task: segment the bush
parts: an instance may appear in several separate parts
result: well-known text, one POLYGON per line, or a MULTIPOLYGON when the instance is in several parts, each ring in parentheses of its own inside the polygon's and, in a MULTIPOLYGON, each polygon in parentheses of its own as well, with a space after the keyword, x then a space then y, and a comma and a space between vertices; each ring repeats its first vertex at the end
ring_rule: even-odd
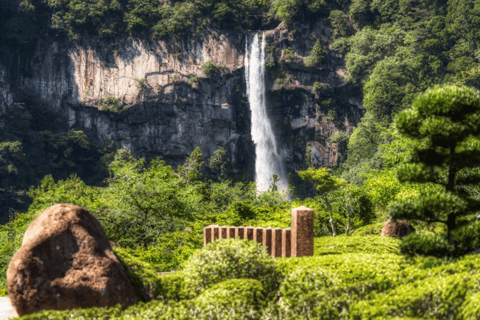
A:
POLYGON ((309 56, 305 58, 305 59, 304 63, 306 67, 314 67, 319 68, 323 62, 325 58, 326 54, 326 48, 321 46, 320 44, 320 40, 317 40, 309 56))
POLYGON ((314 239, 314 255, 336 254, 351 253, 375 253, 382 254, 386 253, 391 254, 399 254, 399 245, 400 241, 398 239, 391 237, 382 237, 379 235, 371 235, 357 236, 354 232, 353 236, 340 235, 336 237, 322 237, 314 239))
POLYGON ((113 97, 107 94, 105 99, 98 99, 96 104, 100 104, 102 106, 102 110, 105 110, 110 111, 116 113, 120 113, 127 109, 127 107, 125 106, 121 106, 120 103, 120 99, 118 98, 113 97))
POLYGON ((137 292, 137 296, 139 297, 141 301, 145 301, 142 292, 143 292, 152 297, 156 289, 156 284, 159 280, 160 276, 157 272, 152 266, 145 262, 139 260, 127 253, 127 250, 117 247, 112 247, 115 254, 120 261, 122 265, 125 269, 128 276, 132 284, 135 288, 137 292))
POLYGON ((191 291, 197 294, 217 283, 230 279, 242 279, 244 278, 255 279, 261 282, 263 286, 265 296, 271 298, 275 295, 281 280, 281 275, 276 266, 275 259, 267 253, 266 249, 259 244, 249 240, 236 238, 236 239, 228 238, 230 239, 219 239, 209 244, 189 258, 182 268, 186 275, 186 279, 191 291))
POLYGON ((157 300, 166 302, 169 301, 178 301, 190 298, 191 296, 189 290, 188 292, 187 283, 185 279, 185 273, 181 272, 173 272, 161 276, 157 283, 153 297, 157 300))
POLYGON ((264 290, 262 285, 258 280, 250 279, 231 279, 216 284, 205 291, 195 299, 195 305, 201 309, 206 313, 215 312, 217 310, 229 311, 234 310, 235 317, 218 314, 216 315, 218 319, 258 319, 261 308, 265 305, 264 294, 264 290))
POLYGON ((220 66, 215 64, 213 61, 207 61, 202 67, 202 69, 203 73, 209 77, 211 77, 215 74, 219 72, 225 68, 225 65, 220 66))
POLYGON ((324 89, 324 85, 321 83, 317 81, 315 81, 313 85, 312 91, 317 92, 318 92, 324 89))
POLYGON ((451 235, 453 240, 455 244, 455 254, 462 255, 470 252, 480 248, 480 221, 475 221, 454 229, 451 235))
POLYGON ((419 255, 441 257, 452 255, 454 251, 453 245, 449 243, 445 237, 438 235, 411 234, 401 239, 400 248, 400 252, 405 255, 410 257, 419 255))
POLYGON ((294 60, 295 58, 295 54, 292 48, 291 47, 287 47, 289 48, 284 49, 284 56, 285 60, 294 60))

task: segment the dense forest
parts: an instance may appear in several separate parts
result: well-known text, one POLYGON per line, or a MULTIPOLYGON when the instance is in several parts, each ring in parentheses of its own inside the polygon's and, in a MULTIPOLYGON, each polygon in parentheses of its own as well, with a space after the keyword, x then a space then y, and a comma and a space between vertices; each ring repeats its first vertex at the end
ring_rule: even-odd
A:
MULTIPOLYGON (((278 190, 274 176, 269 191, 258 194, 254 182, 233 180, 232 168, 222 148, 206 160, 200 148, 196 148, 181 166, 173 168, 160 159, 134 158, 129 150, 117 147, 113 141, 96 141, 81 131, 68 130, 67 121, 34 97, 25 95, 0 114, 0 210, 12 219, 1 228, 0 293, 7 294, 5 273, 10 259, 21 244, 21 236, 33 219, 46 208, 57 203, 70 203, 84 206, 99 220, 109 239, 121 245, 116 254, 140 269, 150 268, 153 272, 178 270, 175 274, 154 280, 158 302, 152 309, 158 317, 187 319, 193 310, 211 310, 220 319, 232 308, 249 319, 266 319, 266 315, 279 314, 278 319, 301 315, 305 319, 371 319, 378 317, 453 319, 474 319, 479 317, 478 258, 464 255, 479 248, 480 225, 473 222, 480 208, 479 140, 480 84, 480 4, 470 0, 177 0, 0 0, 0 62, 6 66, 15 66, 17 56, 27 56, 42 38, 77 40, 85 36, 114 45, 116 39, 130 37, 145 39, 179 39, 188 35, 200 34, 208 24, 240 33, 255 30, 269 30, 283 22, 294 39, 301 26, 322 19, 333 29, 332 49, 342 54, 346 62, 346 81, 362 89, 364 115, 351 136, 339 134, 332 138, 346 150, 332 168, 313 168, 308 158, 298 173, 303 185, 287 191, 278 190), (315 255, 309 259, 278 262, 278 274, 268 263, 250 275, 225 274, 217 270, 201 289, 194 279, 198 265, 236 244, 230 243, 203 248, 203 228, 209 225, 290 227, 290 209, 305 205, 315 210, 315 255), (415 226, 417 233, 402 240, 378 237, 386 219, 406 219, 415 226), (240 309, 221 293, 234 288, 245 309, 240 309), (251 292, 267 297, 265 304, 248 305, 251 292), (283 304, 274 304, 270 290, 283 297, 283 304), (227 282, 248 277, 260 280, 254 283, 227 282), (213 309, 205 307, 213 296, 219 304, 213 309), (266 283, 265 274, 269 274, 278 283, 266 283)), ((254 249, 243 243, 238 259, 260 259, 254 249)), ((99 320, 106 315, 97 310, 99 320)))

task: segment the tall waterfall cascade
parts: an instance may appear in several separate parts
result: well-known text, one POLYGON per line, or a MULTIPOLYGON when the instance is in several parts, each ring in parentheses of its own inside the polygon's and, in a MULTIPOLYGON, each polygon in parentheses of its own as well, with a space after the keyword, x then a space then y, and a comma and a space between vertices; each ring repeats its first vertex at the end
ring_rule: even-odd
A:
POLYGON ((258 34, 255 34, 249 44, 249 36, 246 37, 245 70, 245 74, 247 89, 247 94, 251 112, 251 120, 252 126, 251 133, 255 148, 256 159, 255 166, 255 177, 258 191, 266 191, 272 183, 272 177, 275 173, 280 179, 276 184, 280 190, 287 190, 287 182, 285 169, 283 163, 283 159, 277 145, 270 120, 267 113, 266 102, 265 77, 265 51, 266 41, 263 33, 260 45, 258 34))

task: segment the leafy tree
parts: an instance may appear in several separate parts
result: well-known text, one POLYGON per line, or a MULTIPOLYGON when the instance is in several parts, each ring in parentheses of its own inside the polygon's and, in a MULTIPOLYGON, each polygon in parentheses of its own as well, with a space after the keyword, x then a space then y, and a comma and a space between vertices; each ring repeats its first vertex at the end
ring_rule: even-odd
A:
POLYGON ((192 152, 185 162, 184 166, 177 166, 177 173, 181 178, 186 186, 187 186, 193 182, 198 181, 203 177, 200 171, 204 164, 203 159, 203 153, 200 147, 196 147, 192 152))
MULTIPOLYGON (((102 194, 102 199, 103 206, 97 210, 97 216, 106 226, 115 239, 112 241, 120 241, 121 246, 135 247, 142 245, 146 248, 156 242, 159 237, 166 233, 175 231, 185 225, 185 221, 191 220, 205 208, 200 205, 201 195, 192 186, 185 184, 183 178, 179 178, 175 172, 161 160, 152 160, 147 168, 145 159, 134 160, 129 150, 120 149, 111 165, 112 176, 109 181, 109 186, 102 194)), ((191 176, 193 169, 185 169, 191 176)), ((194 159, 189 161, 195 163, 194 159)))
POLYGON ((337 235, 333 219, 333 211, 332 207, 328 198, 328 194, 340 188, 346 184, 346 181, 331 175, 329 169, 325 167, 322 167, 317 169, 312 168, 308 168, 307 170, 297 172, 300 177, 304 180, 308 180, 313 182, 317 190, 320 194, 327 207, 330 212, 330 220, 329 220, 332 230, 333 237, 337 235))
MULTIPOLYGON (((472 170, 477 167, 480 160, 480 142, 478 138, 480 131, 480 92, 472 88, 452 86, 436 86, 416 98, 411 109, 402 112, 397 116, 395 124, 400 133, 419 142, 410 152, 408 157, 399 168, 397 173, 398 179, 402 182, 430 183, 437 186, 436 190, 426 193, 422 192, 418 198, 401 200, 394 203, 388 209, 390 217, 393 221, 400 219, 416 219, 421 221, 442 223, 446 225, 446 239, 452 241, 457 237, 451 234, 458 228, 463 226, 466 222, 465 218, 475 213, 480 207, 480 201, 467 191, 464 185, 475 185, 480 183, 480 176, 478 170, 472 170)), ((428 237, 421 235, 416 235, 401 247, 402 252, 408 254, 422 254, 443 255, 446 251, 440 248, 436 254, 430 247, 428 237), (422 242, 428 250, 423 248, 422 242)), ((469 246, 464 243, 457 243, 457 254, 464 254, 469 246), (458 246, 463 247, 461 251, 458 246)))
POLYGON ((326 54, 326 48, 321 46, 320 41, 321 40, 317 40, 311 51, 310 55, 306 57, 304 62, 305 66, 310 67, 314 67, 319 68, 323 62, 325 58, 326 54))
POLYGON ((217 172, 219 172, 219 176, 221 180, 225 180, 227 177, 227 171, 229 162, 227 157, 226 156, 225 148, 222 147, 214 152, 214 153, 210 159, 210 168, 217 172))
POLYGON ((221 66, 217 65, 212 61, 208 60, 210 61, 205 62, 203 66, 202 65, 202 70, 206 76, 211 77, 215 74, 219 72, 225 68, 225 65, 221 66))

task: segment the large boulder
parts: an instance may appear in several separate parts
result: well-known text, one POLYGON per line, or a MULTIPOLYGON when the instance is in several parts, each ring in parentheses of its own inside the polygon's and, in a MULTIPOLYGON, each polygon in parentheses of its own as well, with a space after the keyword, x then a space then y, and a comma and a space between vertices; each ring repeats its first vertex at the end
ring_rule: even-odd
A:
POLYGON ((49 309, 62 310, 76 308, 105 307, 120 304, 124 308, 139 301, 136 292, 120 262, 112 251, 109 241, 97 219, 85 209, 79 206, 64 204, 59 204, 48 208, 35 219, 28 228, 23 239, 22 246, 11 259, 7 272, 7 285, 11 302, 19 316, 49 309))
POLYGON ((396 225, 396 227, 392 221, 388 220, 384 225, 381 234, 382 237, 386 236, 391 237, 396 237, 401 240, 403 237, 413 232, 415 232, 415 230, 412 225, 402 220, 398 220, 396 225))

